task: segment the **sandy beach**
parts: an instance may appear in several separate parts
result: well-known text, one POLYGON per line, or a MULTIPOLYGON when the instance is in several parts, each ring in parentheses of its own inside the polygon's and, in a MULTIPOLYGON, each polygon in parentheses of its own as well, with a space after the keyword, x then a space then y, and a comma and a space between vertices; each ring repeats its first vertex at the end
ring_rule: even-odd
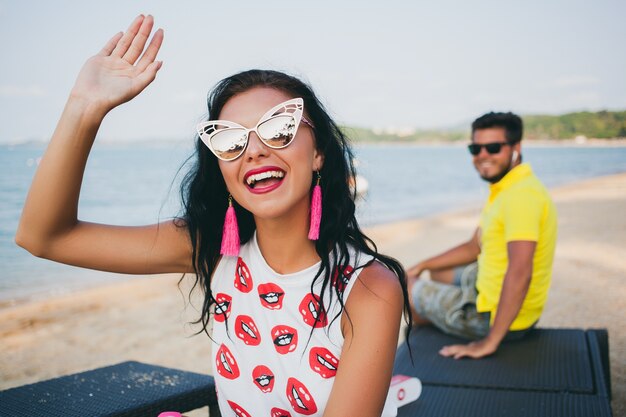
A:
MULTIPOLYGON (((198 295, 192 298, 192 304, 186 303, 190 279, 186 278, 180 290, 176 287, 180 274, 140 278, 113 285, 92 288, 63 296, 0 309, 0 336, 2 343, 0 354, 0 390, 58 376, 130 360, 134 360, 203 373, 211 373, 211 342, 206 335, 192 336, 199 327, 187 324, 199 315, 193 305, 200 305, 198 295)), ((540 327, 608 328, 609 334, 614 415, 624 415, 626 411, 626 320, 623 315, 626 308, 626 255, 626 173, 578 182, 551 190, 559 213, 559 236, 555 260, 552 287, 540 327)), ((381 251, 397 258, 407 267, 421 259, 469 238, 477 223, 480 206, 456 212, 369 228, 367 232, 377 243, 381 251)), ((204 411, 187 415, 207 415, 204 411)))

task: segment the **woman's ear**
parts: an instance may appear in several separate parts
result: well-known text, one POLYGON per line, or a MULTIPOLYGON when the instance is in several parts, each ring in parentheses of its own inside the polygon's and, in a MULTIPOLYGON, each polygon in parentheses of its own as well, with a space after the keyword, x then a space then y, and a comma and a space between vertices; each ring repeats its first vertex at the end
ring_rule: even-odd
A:
POLYGON ((322 169, 324 162, 324 156, 322 152, 317 149, 314 150, 313 166, 313 170, 315 171, 319 171, 322 169))

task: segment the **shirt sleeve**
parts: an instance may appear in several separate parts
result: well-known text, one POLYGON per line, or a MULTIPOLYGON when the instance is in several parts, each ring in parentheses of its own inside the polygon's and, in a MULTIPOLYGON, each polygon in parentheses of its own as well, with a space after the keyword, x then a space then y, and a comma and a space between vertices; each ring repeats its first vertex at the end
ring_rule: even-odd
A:
POLYGON ((514 190, 503 203, 503 217, 505 242, 518 241, 538 241, 540 232, 541 221, 545 208, 545 202, 541 194, 531 190, 514 190))

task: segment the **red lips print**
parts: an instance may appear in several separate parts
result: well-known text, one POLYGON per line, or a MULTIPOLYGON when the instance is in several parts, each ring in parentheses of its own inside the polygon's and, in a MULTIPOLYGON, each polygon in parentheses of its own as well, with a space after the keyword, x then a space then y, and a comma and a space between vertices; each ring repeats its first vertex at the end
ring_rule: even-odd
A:
POLYGON ((252 417, 248 412, 235 402, 227 400, 228 403, 231 408, 235 413, 237 417, 252 417))
POLYGON ((219 374, 225 378, 233 380, 239 377, 240 371, 237 363, 230 350, 223 344, 222 344, 217 352, 215 361, 217 370, 219 374))
POLYGON ((299 306, 299 311, 303 319, 306 324, 315 328, 323 327, 327 325, 327 315, 320 303, 320 299, 316 294, 308 293, 302 300, 299 306))
POLYGON ((247 345, 256 346, 261 343, 261 337, 257 327, 255 323, 251 317, 246 315, 238 315, 235 323, 235 327, 236 335, 247 345))
POLYGON ((239 257, 237 263, 235 274, 234 285, 238 290, 244 293, 248 293, 252 290, 253 286, 252 276, 251 275, 249 269, 242 259, 243 258, 239 257))
POLYGON ((291 414, 287 411, 283 409, 276 407, 275 407, 271 409, 271 416, 269 417, 291 417, 291 414))
POLYGON ((336 288, 339 293, 343 293, 354 271, 353 267, 349 265, 342 268, 341 267, 337 267, 334 272, 332 279, 332 285, 336 288))
POLYGON ((232 297, 227 294, 223 293, 217 293, 215 297, 216 302, 214 309, 214 317, 215 321, 220 322, 224 322, 230 315, 231 309, 232 297))
POLYGON ((332 354, 329 350, 323 347, 315 347, 311 349, 309 356, 309 364, 312 370, 314 371, 324 378, 331 378, 336 375, 339 364, 339 359, 332 354))
POLYGON ((301 382, 294 378, 289 378, 287 383, 286 394, 289 401, 294 410, 300 414, 309 415, 316 413, 317 409, 316 403, 306 387, 301 382))
POLYGON ((266 283, 258 286, 258 292, 262 306, 271 310, 278 310, 282 308, 283 302, 284 292, 281 287, 276 284, 272 283, 266 283))
POLYGON ((254 384, 264 393, 268 393, 272 391, 274 386, 275 378, 273 373, 268 367, 263 365, 259 365, 254 368, 252 375, 254 384))
POLYGON ((291 327, 284 325, 278 325, 271 330, 271 334, 274 345, 277 352, 281 354, 286 354, 295 350, 297 346, 298 338, 297 334, 297 330, 291 327))

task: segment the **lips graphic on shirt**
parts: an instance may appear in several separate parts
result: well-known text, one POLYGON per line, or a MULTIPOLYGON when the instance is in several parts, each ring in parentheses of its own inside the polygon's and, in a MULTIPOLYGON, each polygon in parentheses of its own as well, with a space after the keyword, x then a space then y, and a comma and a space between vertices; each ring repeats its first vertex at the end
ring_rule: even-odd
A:
POLYGON ((324 378, 331 378, 335 376, 339 365, 339 359, 330 352, 327 348, 321 347, 315 347, 311 349, 309 356, 309 364, 312 370, 314 371, 324 378))
POLYGON ((286 354, 295 350, 297 346, 298 339, 297 330, 289 326, 283 325, 278 325, 271 330, 271 334, 274 345, 277 352, 281 354, 286 354))
POLYGON ((342 268, 340 267, 336 267, 332 278, 332 285, 336 288, 339 293, 343 293, 354 271, 353 267, 349 265, 342 268))
POLYGON ((236 335, 247 345, 258 346, 261 342, 261 337, 257 327, 255 323, 251 317, 246 315, 239 315, 236 320, 235 327, 236 335))
POLYGON ((305 323, 312 327, 319 328, 327 325, 327 317, 326 312, 321 305, 319 296, 311 293, 308 293, 302 300, 299 306, 299 311, 305 323))
POLYGON ((259 365, 254 368, 252 375, 254 384, 264 393, 268 393, 272 391, 274 386, 275 380, 274 374, 268 367, 263 365, 259 365))
POLYGON ((245 293, 249 293, 253 287, 253 281, 249 269, 242 259, 243 258, 239 257, 237 263, 235 274, 234 285, 238 290, 245 293))
POLYGON ((275 407, 271 409, 271 416, 269 417, 292 417, 290 413, 287 411, 283 409, 276 407, 275 407))
POLYGON ((222 344, 217 352, 216 357, 216 368, 219 374, 225 378, 233 380, 239 377, 240 371, 237 363, 234 357, 229 349, 223 344, 222 344))
POLYGON ((215 321, 219 322, 223 322, 230 316, 231 308, 232 297, 227 294, 223 293, 217 293, 215 297, 216 302, 214 309, 214 317, 215 321))
POLYGON ((316 403, 306 387, 294 377, 288 379, 286 391, 286 394, 289 401, 294 410, 300 414, 309 415, 316 413, 317 409, 316 403))
POLYGON ((239 405, 233 401, 227 400, 228 403, 231 408, 235 413, 237 417, 251 417, 251 415, 244 409, 239 405))
POLYGON ((273 310, 278 310, 282 308, 283 302, 284 292, 281 287, 276 284, 272 283, 266 283, 258 286, 258 291, 261 303, 264 307, 273 310))

